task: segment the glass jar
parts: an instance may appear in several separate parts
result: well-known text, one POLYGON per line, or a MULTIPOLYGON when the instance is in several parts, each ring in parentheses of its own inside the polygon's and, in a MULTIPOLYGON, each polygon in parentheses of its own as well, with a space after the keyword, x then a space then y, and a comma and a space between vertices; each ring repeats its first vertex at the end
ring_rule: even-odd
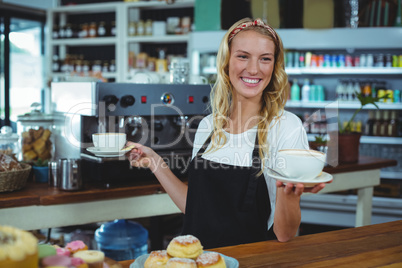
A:
POLYGON ((18 156, 19 152, 20 152, 19 147, 20 149, 19 142, 19 135, 15 133, 12 132, 12 128, 9 126, 4 126, 1 128, 0 135, 0 153, 5 154, 11 156, 18 156))
POLYGON ((173 84, 186 84, 188 83, 189 75, 189 62, 187 59, 181 58, 177 58, 172 60, 170 66, 169 65, 170 79, 170 83, 173 84))
POLYGON ((44 114, 40 111, 41 106, 38 102, 31 105, 31 112, 18 116, 17 132, 21 138, 21 156, 18 158, 24 161, 29 162, 52 160, 54 155, 54 139, 53 135, 54 123, 52 115, 44 114))

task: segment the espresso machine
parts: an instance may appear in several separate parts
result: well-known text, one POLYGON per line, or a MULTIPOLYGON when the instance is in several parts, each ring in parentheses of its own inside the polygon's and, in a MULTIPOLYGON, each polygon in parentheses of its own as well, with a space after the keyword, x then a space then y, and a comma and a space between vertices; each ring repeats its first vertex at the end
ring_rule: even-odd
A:
POLYGON ((163 84, 104 83, 98 82, 54 82, 51 86, 52 109, 56 119, 54 131, 56 150, 55 154, 56 158, 80 158, 82 162, 82 177, 84 182, 99 181, 106 183, 122 182, 139 178, 154 177, 149 170, 132 167, 124 154, 98 156, 90 152, 88 148, 92 146, 92 134, 97 133, 117 132, 126 133, 128 141, 138 142, 150 147, 160 155, 179 178, 186 178, 187 168, 191 159, 194 136, 199 123, 205 115, 210 113, 208 108, 211 85, 163 84))

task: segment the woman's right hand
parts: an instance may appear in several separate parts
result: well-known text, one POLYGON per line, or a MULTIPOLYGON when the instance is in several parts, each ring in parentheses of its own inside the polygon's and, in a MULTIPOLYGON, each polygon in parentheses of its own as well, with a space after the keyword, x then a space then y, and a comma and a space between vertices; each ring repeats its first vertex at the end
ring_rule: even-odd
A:
POLYGON ((127 153, 127 155, 131 165, 135 167, 145 168, 149 168, 152 172, 154 172, 160 163, 157 162, 161 160, 161 159, 158 154, 149 147, 136 143, 131 142, 127 142, 126 147, 133 145, 135 146, 134 148, 127 153))

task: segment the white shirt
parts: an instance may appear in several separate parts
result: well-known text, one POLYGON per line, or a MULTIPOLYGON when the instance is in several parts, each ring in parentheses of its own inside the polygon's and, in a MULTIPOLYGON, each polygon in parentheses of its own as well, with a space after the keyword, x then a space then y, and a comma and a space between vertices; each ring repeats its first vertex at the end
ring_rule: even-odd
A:
MULTIPOLYGON (((301 149, 309 149, 307 136, 301 121, 297 116, 290 112, 284 111, 281 117, 276 122, 275 118, 271 123, 267 139, 269 146, 269 154, 263 165, 273 168, 275 165, 276 155, 279 150, 292 148, 301 149)), ((257 126, 239 134, 232 134, 224 131, 227 141, 220 149, 205 153, 201 157, 207 160, 224 164, 249 167, 252 165, 252 152, 254 148, 257 130, 257 126)), ((213 120, 212 115, 207 115, 200 123, 197 130, 194 141, 192 157, 193 159, 199 150, 203 145, 213 129, 213 120)), ((268 169, 264 169, 263 173, 268 187, 268 191, 271 205, 271 213, 268 220, 268 230, 273 225, 273 221, 275 209, 276 191, 276 180, 268 176, 268 169)), ((207 151, 211 146, 211 142, 206 150, 207 151)))

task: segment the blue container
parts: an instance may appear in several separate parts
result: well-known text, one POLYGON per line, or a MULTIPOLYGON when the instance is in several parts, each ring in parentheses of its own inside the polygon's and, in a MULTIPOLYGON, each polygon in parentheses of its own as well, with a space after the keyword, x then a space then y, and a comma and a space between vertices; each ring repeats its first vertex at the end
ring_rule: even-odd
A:
POLYGON ((45 167, 33 166, 34 180, 35 182, 44 183, 48 183, 49 177, 49 169, 46 165, 45 167))
POLYGON ((115 220, 115 221, 103 224, 95 231, 95 239, 98 245, 99 250, 105 253, 105 256, 117 261, 120 261, 134 259, 140 256, 148 253, 148 231, 141 225, 135 222, 124 220, 115 220))

